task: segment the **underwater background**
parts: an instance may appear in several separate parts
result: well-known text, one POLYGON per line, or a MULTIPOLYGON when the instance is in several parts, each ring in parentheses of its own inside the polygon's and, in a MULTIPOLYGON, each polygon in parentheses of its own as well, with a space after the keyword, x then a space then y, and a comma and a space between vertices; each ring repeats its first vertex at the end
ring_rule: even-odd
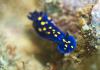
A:
POLYGON ((100 70, 100 0, 0 0, 0 70, 100 70), (76 50, 71 53, 62 55, 62 54, 59 53, 56 48, 57 45, 54 43, 50 41, 44 39, 38 36, 38 35, 35 31, 32 25, 33 22, 28 19, 29 12, 33 12, 34 11, 43 11, 48 13, 51 18, 52 16, 52 18, 57 26, 58 27, 64 32, 66 33, 67 32, 75 37, 77 42, 77 46, 76 50))

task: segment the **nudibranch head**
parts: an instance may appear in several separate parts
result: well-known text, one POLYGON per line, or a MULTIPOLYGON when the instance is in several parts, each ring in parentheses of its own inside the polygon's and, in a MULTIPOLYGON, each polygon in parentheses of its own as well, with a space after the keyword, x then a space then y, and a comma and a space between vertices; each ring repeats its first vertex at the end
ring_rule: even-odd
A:
POLYGON ((46 20, 47 20, 46 17, 48 17, 46 12, 40 12, 36 11, 34 12, 30 12, 28 16, 29 19, 36 22, 39 21, 43 20, 41 21, 46 20))
POLYGON ((33 21, 37 20, 38 17, 43 15, 43 13, 41 12, 34 11, 36 12, 30 12, 28 16, 29 19, 33 21))

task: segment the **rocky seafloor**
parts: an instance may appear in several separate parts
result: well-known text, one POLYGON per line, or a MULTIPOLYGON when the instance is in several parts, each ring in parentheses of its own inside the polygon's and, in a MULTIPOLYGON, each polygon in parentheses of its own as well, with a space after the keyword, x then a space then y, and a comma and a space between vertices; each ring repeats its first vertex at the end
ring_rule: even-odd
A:
POLYGON ((100 70, 100 21, 99 23, 100 19, 100 0, 0 0, 0 70, 100 70), (32 26, 32 22, 27 18, 28 13, 35 10, 42 11, 46 11, 54 20, 56 24, 61 30, 65 32, 67 31, 74 36, 77 40, 77 49, 73 52, 71 54, 65 55, 61 55, 56 49, 56 44, 54 44, 51 42, 43 39, 38 36, 34 30, 32 26))

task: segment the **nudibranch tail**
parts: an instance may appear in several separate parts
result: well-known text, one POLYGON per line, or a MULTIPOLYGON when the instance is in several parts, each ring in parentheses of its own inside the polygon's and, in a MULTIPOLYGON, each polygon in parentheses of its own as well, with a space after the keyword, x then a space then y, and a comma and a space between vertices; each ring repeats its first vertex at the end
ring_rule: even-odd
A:
POLYGON ((62 42, 66 42, 67 40, 67 45, 66 43, 58 44, 57 50, 58 49, 60 53, 65 54, 66 53, 70 53, 74 51, 72 50, 75 50, 77 45, 76 41, 74 37, 70 35, 70 36, 67 37, 62 40, 66 40, 62 42))

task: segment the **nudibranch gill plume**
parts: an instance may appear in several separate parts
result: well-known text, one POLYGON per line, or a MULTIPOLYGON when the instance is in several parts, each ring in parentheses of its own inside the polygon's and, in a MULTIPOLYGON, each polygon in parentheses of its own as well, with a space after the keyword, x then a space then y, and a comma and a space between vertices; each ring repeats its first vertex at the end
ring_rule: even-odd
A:
POLYGON ((31 13, 30 13, 28 17, 29 19, 33 21, 33 26, 35 30, 38 34, 39 35, 43 38, 46 39, 50 40, 51 41, 52 41, 58 45, 57 48, 60 53, 64 54, 69 53, 75 50, 76 46, 77 46, 75 38, 67 33, 66 34, 63 32, 56 26, 54 21, 52 21, 54 20, 50 18, 52 17, 49 17, 47 13, 43 12, 39 12, 35 11, 31 13))

